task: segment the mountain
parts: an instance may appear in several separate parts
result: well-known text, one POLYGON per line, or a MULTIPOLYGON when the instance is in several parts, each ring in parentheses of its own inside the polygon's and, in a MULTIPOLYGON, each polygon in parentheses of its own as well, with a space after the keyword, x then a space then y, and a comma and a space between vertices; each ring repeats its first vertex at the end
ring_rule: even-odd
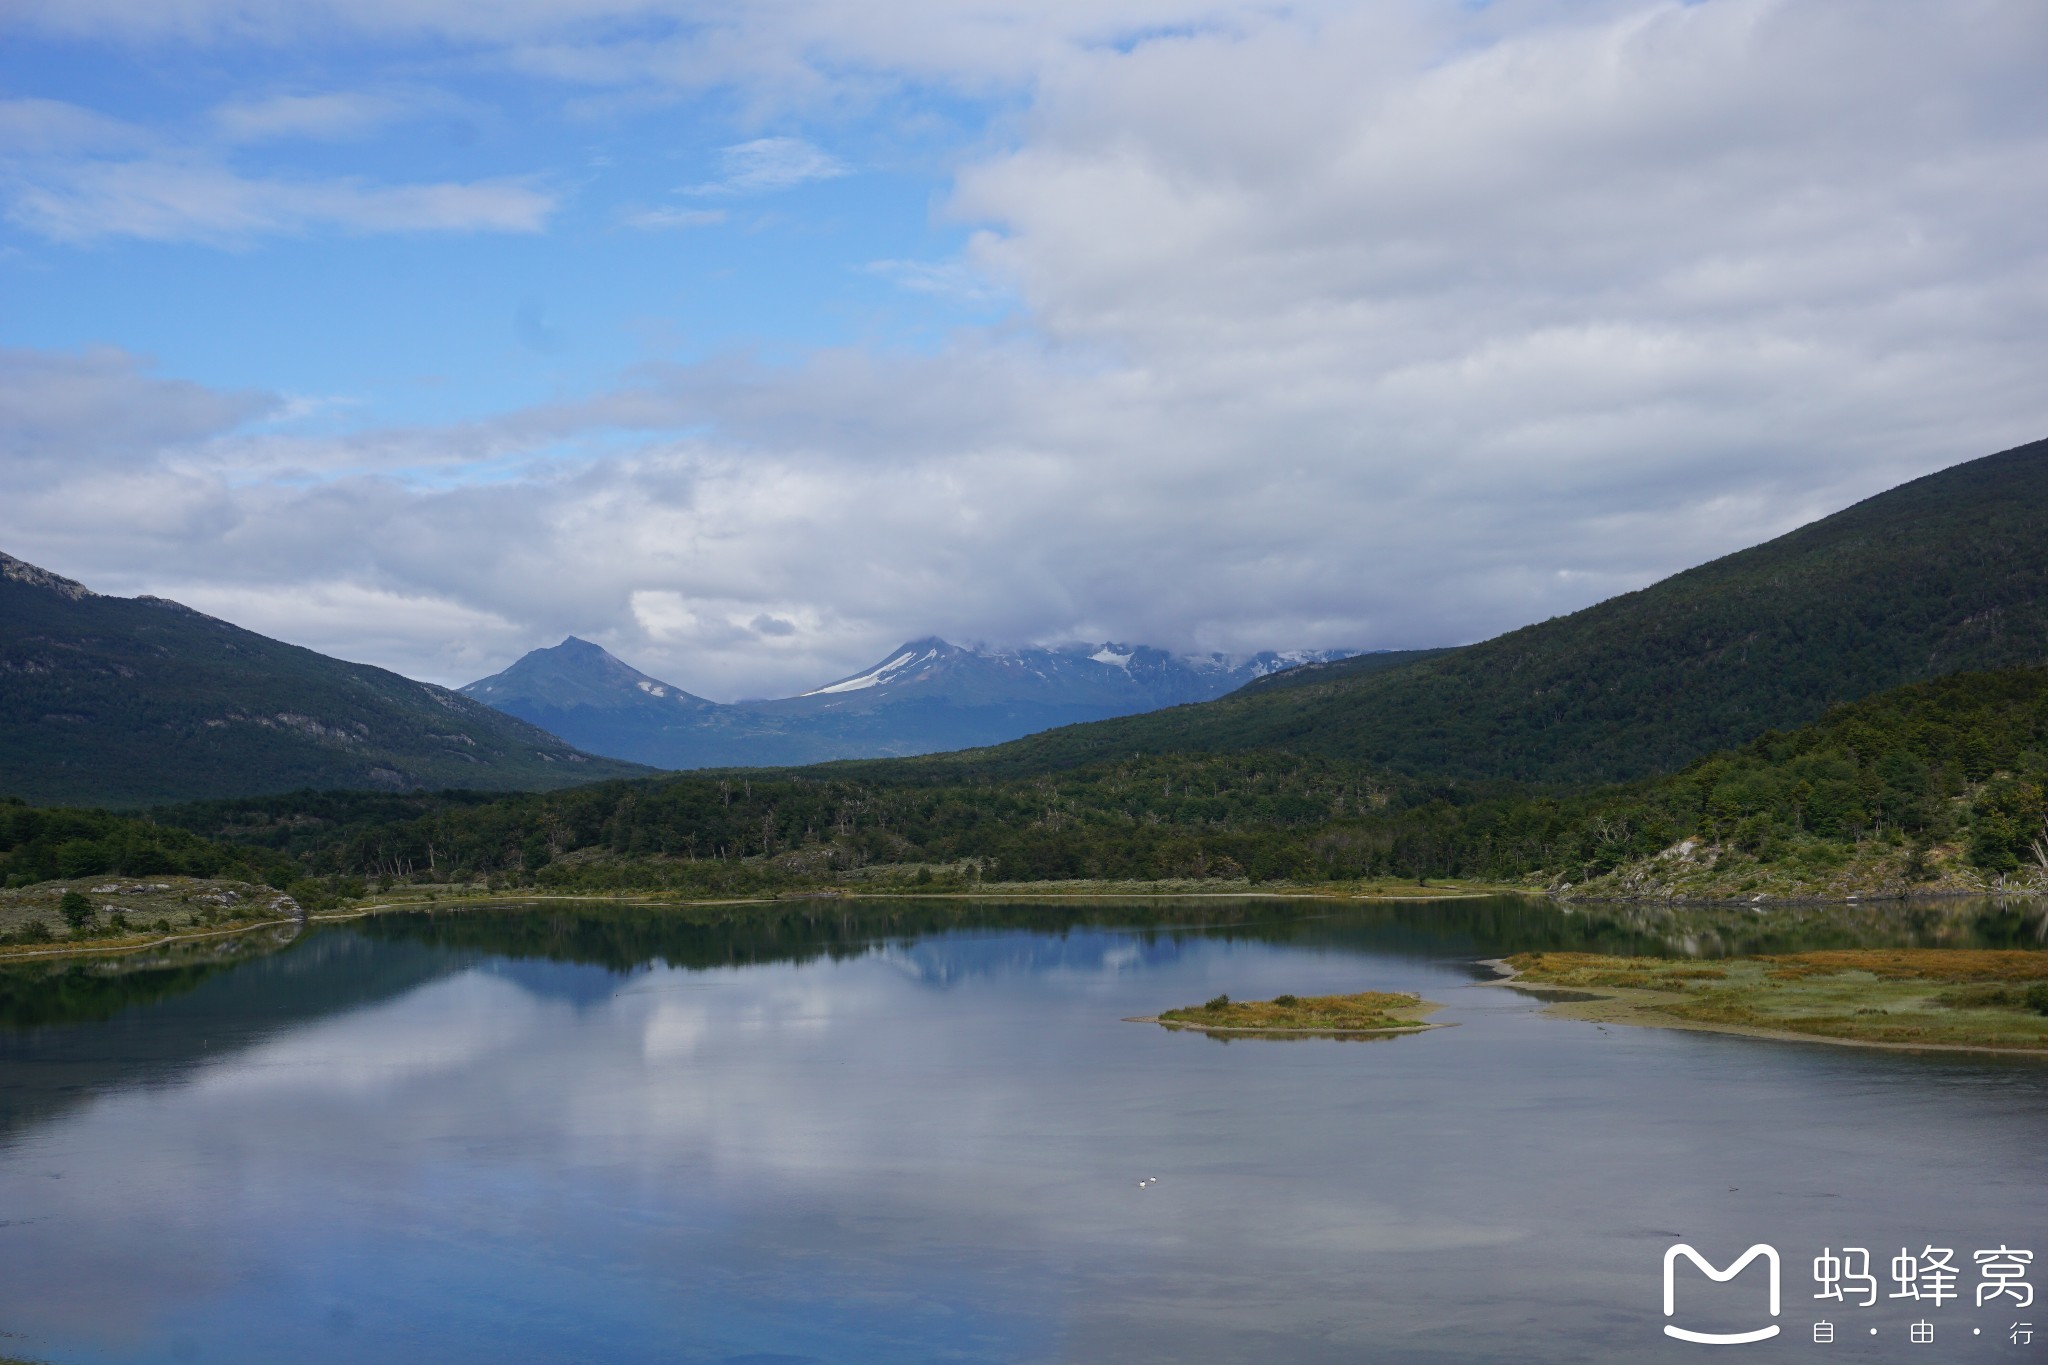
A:
POLYGON ((161 598, 108 596, 0 553, 0 792, 42 803, 126 805, 269 793, 307 787, 403 790, 442 786, 495 790, 548 788, 644 773, 635 765, 589 756, 536 727, 445 689, 272 640, 161 598))
POLYGON ((503 671, 460 688, 462 694, 567 739, 588 752, 616 757, 651 755, 643 760, 657 767, 686 766, 667 761, 665 747, 646 740, 679 729, 688 732, 719 709, 716 704, 635 670, 599 646, 572 636, 556 647, 533 650, 503 671))
POLYGON ((1992 669, 2048 661, 2048 441, 2040 441, 1927 475, 1778 538, 1580 611, 1453 651, 1374 669, 1365 657, 1281 673, 1218 701, 1037 736, 970 759, 988 773, 1046 771, 1133 752, 1287 750, 1433 776, 1571 782, 1628 779, 1676 769, 1704 753, 1815 719, 1832 704, 1959 671, 1992 669))
POLYGON ((1333 652, 1263 653, 1246 658, 1212 655, 1185 657, 1142 646, 1112 644, 1006 650, 970 650, 933 637, 907 642, 870 668, 789 698, 718 705, 635 670, 594 644, 571 637, 556 647, 532 651, 504 671, 461 688, 463 694, 550 730, 591 751, 670 768, 795 765, 837 759, 921 754, 997 743, 1045 729, 1221 696, 1254 679, 1303 663, 1344 657, 1333 652))

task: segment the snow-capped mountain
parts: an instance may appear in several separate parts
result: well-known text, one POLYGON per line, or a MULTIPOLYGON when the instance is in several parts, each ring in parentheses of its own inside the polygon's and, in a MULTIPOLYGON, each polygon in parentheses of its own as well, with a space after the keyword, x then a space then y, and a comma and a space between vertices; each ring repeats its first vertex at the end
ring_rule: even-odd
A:
MULTIPOLYGON (((503 671, 457 689, 466 696, 560 736, 571 731, 591 736, 593 752, 607 755, 647 749, 651 739, 678 727, 683 731, 720 709, 718 705, 633 669, 596 644, 571 636, 555 647, 532 650, 503 671)), ((656 767, 676 766, 657 762, 656 767)))
POLYGON ((998 650, 965 648, 934 637, 907 642, 867 669, 788 698, 719 705, 633 669, 595 645, 572 637, 553 648, 533 651, 504 671, 461 688, 462 693, 543 727, 589 751, 670 768, 788 765, 847 758, 909 755, 993 744, 1048 728, 1214 698, 1283 668, 1349 657, 1351 651, 1265 652, 1240 659, 1222 655, 1180 656, 1149 647, 1111 643, 998 650))
POLYGON ((1262 676, 1297 664, 1349 657, 1352 651, 1267 652, 1238 660, 1225 655, 1177 656, 1159 649, 1115 643, 989 650, 960 647, 934 636, 906 643, 872 668, 789 699, 762 705, 820 710, 860 706, 910 695, 945 699, 956 705, 1023 702, 1111 709, 1108 715, 1215 698, 1262 676))

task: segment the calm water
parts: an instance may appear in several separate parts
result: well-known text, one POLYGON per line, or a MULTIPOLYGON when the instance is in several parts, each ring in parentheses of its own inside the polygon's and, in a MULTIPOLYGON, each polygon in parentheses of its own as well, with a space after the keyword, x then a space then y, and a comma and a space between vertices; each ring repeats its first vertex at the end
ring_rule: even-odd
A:
MULTIPOLYGON (((2048 1065, 1887 1054, 1560 1021, 1482 978, 1474 959, 1524 947, 1714 952, 1892 941, 2041 946, 2041 911, 1998 907, 1778 912, 1559 911, 1508 901, 1359 909, 1220 902, 1192 905, 811 907, 719 917, 551 907, 390 918, 147 969, 0 975, 0 1330, 0 1354, 55 1361, 1284 1361, 1757 1359, 2048 1360, 2048 1308, 1974 1307, 1971 1250, 2005 1245, 2048 1254, 2048 1065), (1217 1041, 1122 1020, 1208 996, 1420 990, 1456 1027, 1390 1040, 1217 1041), (1661 1256, 1679 1239, 1723 1265, 1755 1241, 1784 1254, 1784 1336, 1728 1353, 1662 1338, 1661 1256), (1956 1247, 1966 1298, 1936 1309, 1834 1307, 1836 1345, 1814 1345, 1813 1256, 1846 1243, 1874 1249, 1880 1281, 1901 1245, 1956 1247), (1934 1351, 1905 1340, 1922 1317, 1939 1333, 1934 1351), (2019 1320, 2044 1328, 2027 1347, 2008 1340, 2019 1320)), ((1726 1286, 1683 1279, 1686 1326, 1728 1330, 1762 1324, 1761 1264, 1726 1286)))

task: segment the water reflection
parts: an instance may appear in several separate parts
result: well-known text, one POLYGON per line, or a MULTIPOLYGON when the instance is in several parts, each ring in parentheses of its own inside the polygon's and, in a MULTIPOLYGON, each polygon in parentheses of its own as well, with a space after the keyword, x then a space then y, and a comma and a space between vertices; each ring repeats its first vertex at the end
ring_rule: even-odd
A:
MULTIPOLYGON (((947 975, 1049 965, 1082 950, 1077 930, 1131 930, 1111 948, 1092 938, 1088 950, 1135 956, 1177 953, 1185 935, 1422 957, 1476 959, 1537 950, 1708 957, 1850 947, 2039 947, 2048 936, 2048 908, 2032 901, 1958 900, 1746 909, 1635 904, 1561 906, 1538 898, 1505 896, 1453 901, 1378 903, 1266 898, 1191 898, 1186 900, 805 902, 719 907, 575 903, 517 903, 387 914, 353 924, 354 936, 431 950, 448 971, 482 957, 588 964, 619 974, 655 964, 692 969, 844 959, 869 953, 875 943, 951 935, 946 952, 921 958, 920 971, 947 975), (990 936, 982 949, 961 948, 959 934, 1026 930, 1034 937, 990 936)), ((223 972, 295 944, 300 930, 289 927, 125 958, 100 957, 0 967, 0 1030, 97 1021, 193 991, 223 972)), ((249 974, 235 989, 255 1000, 276 992, 294 1011, 336 1008, 410 984, 402 978, 326 972, 309 962, 249 974), (306 995, 293 982, 319 978, 320 994, 306 995)), ((321 952, 342 951, 313 931, 321 952)))
POLYGON ((1709 957, 1851 947, 2038 947, 2048 930, 2048 908, 2031 901, 1981 899, 1746 908, 1629 903, 1564 906, 1536 897, 1503 896, 1426 902, 1367 903, 1308 899, 1208 898, 1179 900, 810 902, 764 907, 510 906, 452 912, 395 914, 367 921, 363 932, 513 956, 593 963, 623 969, 657 962, 680 968, 855 956, 876 941, 975 930, 1023 930, 1056 937, 1084 929, 1114 928, 1265 942, 1338 945, 1426 957, 1487 956, 1538 950, 1709 957))
POLYGON ((689 912, 554 906, 386 918, 312 933, 241 964, 165 964, 88 984, 36 977, 0 1046, 9 1129, 0 1157, 2 1328, 27 1335, 13 1350, 69 1361, 872 1360, 1632 1360, 1658 1356, 1657 1256, 1678 1234, 1718 1250, 1773 1239, 1793 1264, 1824 1244, 2023 1238, 2048 1224, 2048 1068, 2000 1061, 1904 1058, 1646 1030, 1610 1033, 1543 1017, 1514 993, 1470 986, 1469 959, 1527 947, 1705 951, 1883 942, 2009 942, 2032 922, 1987 905, 1771 916, 1476 902, 1343 908, 1303 903, 818 905, 689 912), (1217 1042, 1120 1021, 1208 996, 1408 989, 1445 1002, 1448 1028, 1359 1048, 1325 1040, 1217 1042), (137 994, 109 1016, 103 992, 127 978, 137 994))

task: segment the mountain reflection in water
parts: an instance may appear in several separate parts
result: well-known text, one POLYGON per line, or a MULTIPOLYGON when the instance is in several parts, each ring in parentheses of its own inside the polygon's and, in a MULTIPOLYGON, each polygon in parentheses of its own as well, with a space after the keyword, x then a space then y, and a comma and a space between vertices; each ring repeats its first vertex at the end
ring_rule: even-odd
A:
MULTIPOLYGON (((350 936, 435 950, 419 957, 380 955, 375 972, 327 971, 330 956, 351 951, 330 929, 268 931, 129 957, 92 957, 0 966, 0 1029, 27 1029, 103 1020, 194 991, 223 972, 237 971, 237 991, 253 1010, 307 1016, 382 997, 439 971, 455 971, 484 956, 585 964, 625 973, 651 964, 690 969, 845 958, 870 952, 877 943, 972 931, 1023 930, 1042 937, 986 950, 1050 961, 1074 950, 1060 940, 1082 929, 1126 929, 1144 952, 1171 951, 1182 935, 1437 958, 1487 958, 1528 951, 1573 951, 1631 956, 1715 957, 1853 947, 2039 948, 2048 945, 2048 907, 2034 901, 1989 899, 1748 908, 1622 903, 1564 907, 1536 897, 1503 897, 1383 903, 1271 898, 1108 899, 1073 902, 952 900, 796 902, 720 907, 521 902, 382 914, 348 924, 350 936), (260 967, 251 960, 288 949, 294 956, 260 967)), ((944 956, 946 973, 974 955, 953 949, 944 956)))
MULTIPOLYGON (((1657 1310, 1658 1256, 1681 1235, 1721 1262, 1759 1239, 1784 1249, 1788 1276, 1826 1244, 1991 1246, 2048 1227, 2048 1067, 2016 1060, 1893 1055, 1553 1020, 1519 993, 1482 987, 1476 960, 1525 949, 1702 955, 1864 945, 2037 946, 2040 909, 1992 903, 1684 910, 1494 899, 1398 904, 1273 900, 802 903, 669 909, 565 902, 400 914, 136 961, 48 964, 0 972, 0 1332, 0 1352, 62 1361, 941 1360, 1635 1360, 1668 1355, 1657 1310), (1424 993, 1456 1027, 1374 1042, 1211 1040, 1121 1021, 1225 992, 1242 999, 1363 989, 1424 993)), ((1807 1308, 1788 1277, 1788 1342, 1807 1308)))

